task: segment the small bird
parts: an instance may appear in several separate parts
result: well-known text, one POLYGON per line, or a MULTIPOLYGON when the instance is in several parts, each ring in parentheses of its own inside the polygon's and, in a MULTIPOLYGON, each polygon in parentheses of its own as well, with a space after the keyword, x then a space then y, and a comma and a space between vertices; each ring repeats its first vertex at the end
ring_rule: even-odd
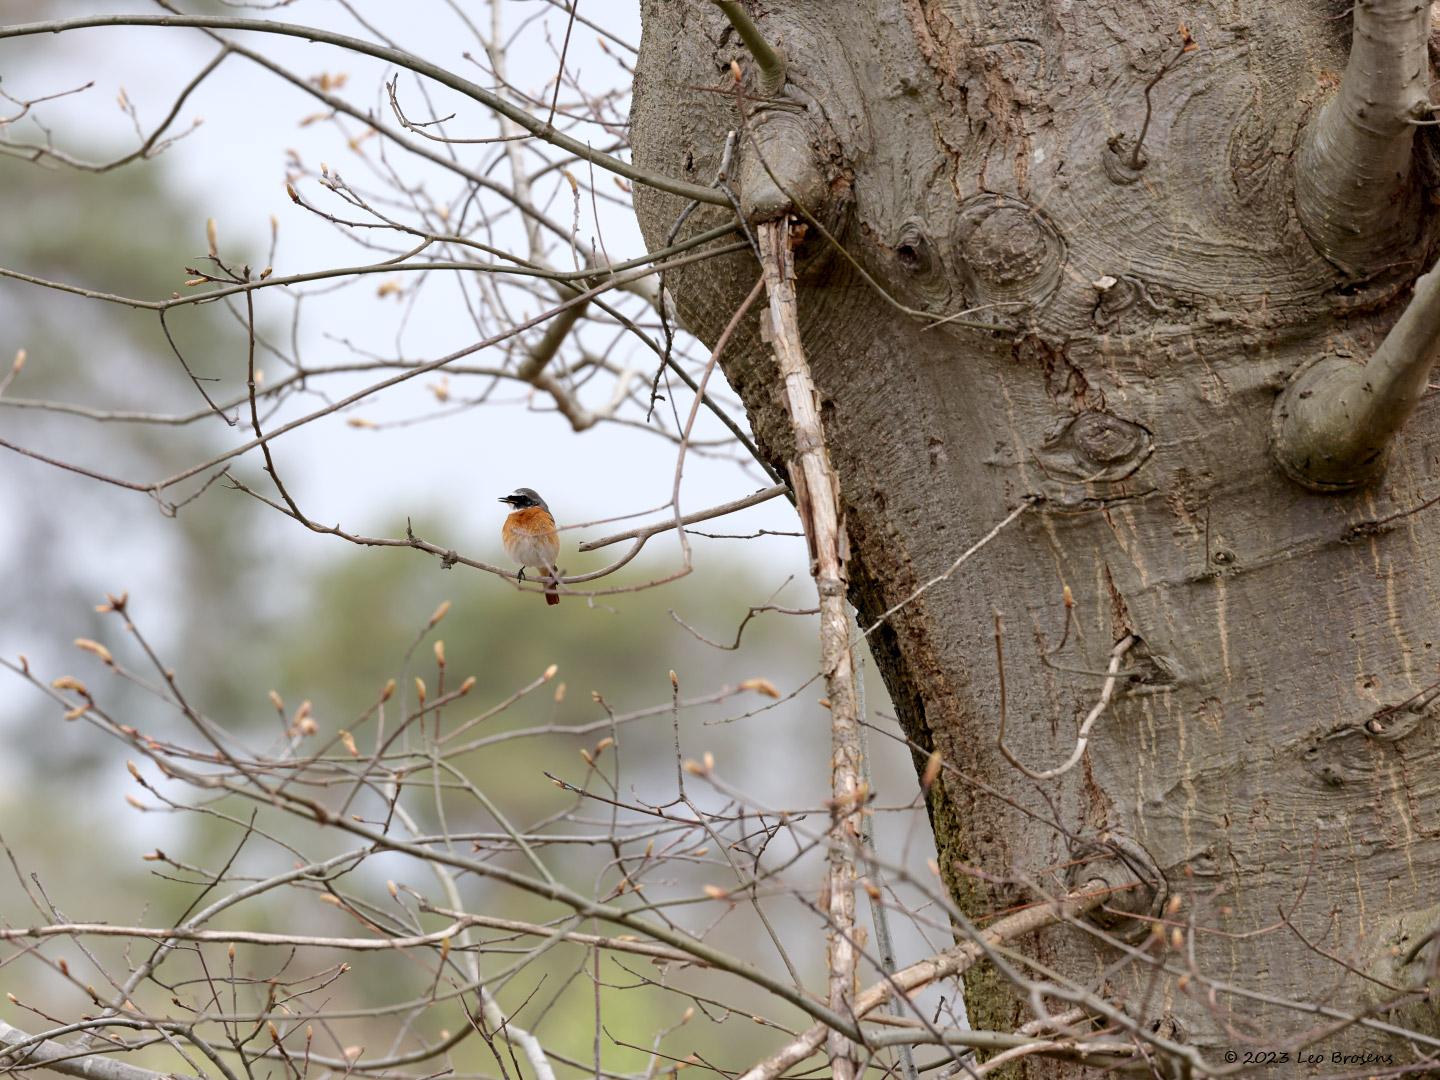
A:
POLYGON ((555 522, 545 501, 533 489, 521 487, 513 493, 498 500, 511 506, 514 510, 505 519, 502 529, 502 539, 507 556, 521 564, 518 579, 524 581, 526 567, 533 567, 543 572, 548 579, 545 595, 547 605, 559 604, 559 597, 554 588, 557 572, 555 563, 559 549, 559 538, 555 522))

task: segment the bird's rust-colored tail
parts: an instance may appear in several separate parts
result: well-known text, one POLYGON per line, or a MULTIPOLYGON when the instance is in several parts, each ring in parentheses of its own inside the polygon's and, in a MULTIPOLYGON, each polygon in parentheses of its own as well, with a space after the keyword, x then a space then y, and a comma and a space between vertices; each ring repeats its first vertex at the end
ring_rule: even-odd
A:
POLYGON ((555 589, 554 578, 548 579, 545 595, 547 605, 553 606, 558 604, 560 600, 558 593, 555 589))

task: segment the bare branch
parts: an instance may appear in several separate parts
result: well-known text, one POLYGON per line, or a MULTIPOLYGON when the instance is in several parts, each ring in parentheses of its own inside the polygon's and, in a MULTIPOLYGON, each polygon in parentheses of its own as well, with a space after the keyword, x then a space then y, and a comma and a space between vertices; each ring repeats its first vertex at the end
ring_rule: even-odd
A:
POLYGON ((408 52, 319 28, 271 21, 215 16, 167 15, 110 15, 0 26, 0 40, 43 34, 55 34, 83 28, 125 26, 172 27, 250 31, 287 36, 328 44, 386 61, 432 79, 494 110, 543 140, 632 181, 693 200, 718 205, 730 205, 724 195, 712 189, 647 172, 613 156, 596 151, 584 143, 562 133, 478 85, 408 52))
POLYGON ((1413 298, 1368 362, 1361 364, 1341 356, 1328 355, 1299 370, 1276 402, 1272 415, 1272 450, 1279 465, 1294 481, 1317 491, 1346 491, 1377 480, 1386 466, 1390 444, 1426 394, 1430 372, 1440 354, 1440 267, 1439 263, 1417 281, 1413 298))
POLYGON ((137 160, 149 160, 198 128, 201 122, 198 118, 185 131, 165 139, 161 138, 175 120, 187 99, 220 65, 232 51, 223 45, 220 50, 178 93, 169 111, 148 137, 144 138, 139 146, 129 153, 106 162, 94 163, 83 161, 47 145, 23 144, 0 140, 0 145, 6 152, 31 161, 52 160, 81 171, 100 173, 108 172, 137 160))
POLYGON ((1301 222, 1317 251, 1349 275, 1361 278, 1407 260, 1419 223, 1419 190, 1413 174, 1412 147, 1416 120, 1427 118, 1429 5, 1407 0, 1357 0, 1352 9, 1354 27, 1349 61, 1338 93, 1306 129, 1297 158, 1295 174, 1296 209, 1301 222))
MULTIPOLYGON (((0 445, 30 457, 122 487, 157 494, 198 474, 209 470, 295 429, 343 409, 390 387, 447 366, 457 360, 514 337, 526 330, 542 323, 573 305, 583 304, 597 296, 630 280, 646 276, 649 271, 642 269, 610 278, 601 284, 577 293, 571 299, 485 339, 428 362, 415 366, 277 427, 260 438, 250 440, 207 461, 190 467, 170 477, 148 484, 127 481, 61 462, 0 439, 0 445)), ((669 265, 676 266, 711 258, 710 252, 676 259, 669 265)))
POLYGON ((720 8, 736 31, 755 60, 760 73, 760 89, 765 96, 772 96, 780 92, 786 82, 786 63, 783 53, 766 38, 739 0, 711 0, 720 8))
POLYGON ((0 1020, 0 1047, 8 1047, 23 1043, 29 1044, 25 1050, 8 1054, 0 1049, 0 1063, 8 1070, 22 1068, 41 1067, 66 1075, 91 1080, 171 1080, 175 1074, 142 1068, 98 1054, 79 1054, 72 1048, 51 1040, 44 1040, 36 1043, 33 1036, 0 1020), (15 1061, 7 1063, 7 1058, 14 1056, 15 1061))
MULTIPOLYGON (((966 971, 985 955, 987 949, 1093 909, 1103 902, 1109 892, 1094 889, 1073 894, 1054 904, 1041 904, 1002 918, 983 931, 978 940, 964 942, 939 954, 908 966, 855 995, 853 1002, 854 1015, 862 1018, 888 1003, 896 993, 909 993, 941 979, 954 977, 966 971)), ((774 1080, 815 1052, 825 1040, 828 1030, 822 1025, 815 1025, 794 1041, 744 1073, 738 1080, 774 1080)))

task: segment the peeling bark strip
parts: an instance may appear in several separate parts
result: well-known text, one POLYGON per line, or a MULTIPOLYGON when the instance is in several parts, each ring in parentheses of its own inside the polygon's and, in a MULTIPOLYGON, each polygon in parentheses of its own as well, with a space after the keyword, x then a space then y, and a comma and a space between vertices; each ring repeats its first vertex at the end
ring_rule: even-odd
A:
POLYGON ((1403 260, 1418 231, 1417 188, 1412 181, 1412 149, 1416 120, 1428 118, 1428 68, 1426 48, 1430 5, 1408 0, 1357 0, 1353 9, 1353 37, 1350 56, 1339 93, 1307 129, 1296 167, 1296 206, 1301 223, 1318 252, 1348 273, 1361 278, 1403 260))
MULTIPOLYGON (((759 235, 770 307, 772 345, 783 381, 785 401, 794 434, 795 456, 788 466, 811 555, 811 568, 819 596, 821 657, 830 707, 832 734, 832 822, 827 893, 830 930, 828 951, 829 1005, 837 1014, 852 1015, 858 953, 854 924, 858 819, 867 795, 860 781, 860 743, 846 597, 845 568, 848 551, 840 507, 838 478, 830 463, 818 409, 818 397, 801 344, 790 237, 790 218, 761 224, 759 235)), ((859 1069, 854 1046, 841 1032, 829 1031, 827 1049, 833 1077, 853 1080, 859 1069)))

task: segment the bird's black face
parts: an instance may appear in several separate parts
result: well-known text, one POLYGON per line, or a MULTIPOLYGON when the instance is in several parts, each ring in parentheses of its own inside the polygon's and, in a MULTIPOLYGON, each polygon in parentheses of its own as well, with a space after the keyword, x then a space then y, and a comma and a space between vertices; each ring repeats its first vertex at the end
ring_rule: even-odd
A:
POLYGON ((505 503, 517 510, 533 507, 538 507, 548 510, 547 504, 533 489, 525 488, 518 488, 513 494, 499 498, 500 502, 505 503))

